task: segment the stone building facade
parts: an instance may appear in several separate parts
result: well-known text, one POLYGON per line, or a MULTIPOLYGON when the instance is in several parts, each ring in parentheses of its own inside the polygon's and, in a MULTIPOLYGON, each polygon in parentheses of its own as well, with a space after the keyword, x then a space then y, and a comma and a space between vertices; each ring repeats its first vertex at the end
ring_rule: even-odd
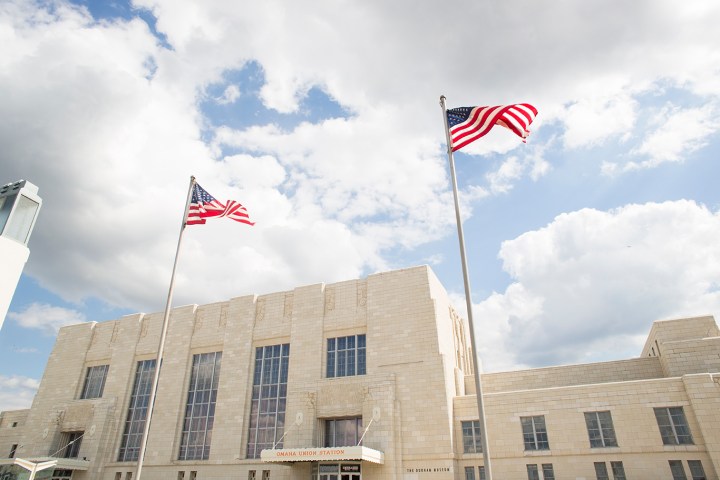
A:
MULTIPOLYGON (((216 479, 389 480, 479 480, 483 474, 467 322, 455 312, 442 285, 427 266, 370 275, 366 279, 299 287, 287 292, 239 297, 215 304, 178 307, 172 311, 141 479, 194 480, 216 479)), ((720 468, 720 334, 712 316, 654 322, 640 358, 619 361, 482 374, 493 477, 501 479, 717 479, 720 468)), ((45 466, 34 478, 131 480, 136 476, 137 456, 162 325, 162 313, 130 315, 114 321, 73 325, 61 329, 31 409, 0 413, 0 457, 0 479, 27 478, 28 469, 45 466)))

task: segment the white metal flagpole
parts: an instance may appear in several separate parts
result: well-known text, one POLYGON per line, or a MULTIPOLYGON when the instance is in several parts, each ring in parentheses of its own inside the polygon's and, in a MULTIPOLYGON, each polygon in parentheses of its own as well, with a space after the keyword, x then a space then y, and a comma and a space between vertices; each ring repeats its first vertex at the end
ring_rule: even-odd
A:
POLYGON ((162 330, 158 348, 153 382, 152 384, 144 428, 138 459, 136 474, 136 480, 140 480, 148 437, 158 384, 166 336, 168 327, 173 291, 176 270, 177 266, 181 243, 186 225, 193 189, 196 182, 195 177, 191 176, 190 183, 179 236, 177 246, 171 277, 167 299, 164 314, 162 330))
POLYGON ((472 305, 469 276, 466 258, 465 245, 459 203, 456 175, 445 101, 444 94, 440 99, 440 104, 442 108, 447 142, 447 150, 453 189, 455 210, 464 283, 467 311, 474 365, 474 375, 481 439, 485 476, 485 480, 492 480, 492 474, 486 420, 484 412, 484 407, 482 387, 479 369, 479 359, 475 336, 475 330, 473 322, 472 305))

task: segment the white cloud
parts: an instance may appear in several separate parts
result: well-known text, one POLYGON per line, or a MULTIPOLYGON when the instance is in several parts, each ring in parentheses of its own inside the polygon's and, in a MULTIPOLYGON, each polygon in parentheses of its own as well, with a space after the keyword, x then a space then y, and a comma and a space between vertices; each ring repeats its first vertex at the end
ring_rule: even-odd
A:
MULTIPOLYGON (((489 176, 487 185, 469 185, 460 193, 465 217, 471 215, 474 201, 510 191, 526 175, 535 180, 551 172, 544 145, 536 139, 546 124, 573 117, 571 145, 590 145, 621 132, 642 107, 636 97, 663 77, 688 90, 716 97, 720 92, 720 57, 715 47, 718 6, 691 7, 668 1, 558 3, 553 10, 532 1, 496 5, 488 12, 474 1, 456 7, 466 13, 454 20, 452 30, 440 21, 448 9, 443 2, 429 2, 419 9, 411 2, 324 3, 310 9, 301 2, 199 2, 191 0, 137 0, 133 6, 151 9, 171 48, 163 48, 140 19, 96 22, 85 11, 58 0, 51 8, 20 0, 9 0, 0 5, 0 93, 0 141, 3 146, 3 173, 11 179, 26 178, 39 186, 44 205, 31 241, 32 256, 25 270, 44 287, 74 302, 91 296, 134 310, 159 310, 163 305, 189 176, 193 174, 215 197, 237 199, 248 208, 257 225, 251 228, 220 221, 186 230, 176 293, 176 303, 207 302, 247 292, 273 291, 307 283, 342 280, 394 263, 385 253, 398 248, 411 249, 453 232, 452 200, 448 188, 439 95, 445 92, 452 106, 529 101, 541 108, 528 145, 519 147, 517 137, 499 128, 464 151, 471 154, 510 153, 511 158, 489 176), (256 125, 238 131, 224 126, 208 133, 199 106, 208 86, 253 60, 266 76, 260 97, 267 107, 282 112, 296 111, 309 88, 318 86, 353 116, 284 128, 277 125, 256 125), (503 38, 468 54, 468 39, 480 28, 484 38, 503 38), (519 23, 518 10, 535 21, 519 23), (222 146, 241 153, 222 157, 222 146), (590 94, 608 86, 602 98, 590 94), (561 9, 566 20, 556 21, 561 9)), ((240 92, 232 85, 220 99, 231 103, 240 92)))
POLYGON ((8 318, 25 328, 38 329, 49 335, 55 335, 61 327, 68 325, 80 323, 87 321, 84 314, 74 310, 43 304, 33 303, 21 312, 8 312, 8 318))
POLYGON ((241 94, 239 87, 236 85, 229 85, 224 91, 222 96, 216 99, 217 103, 223 105, 231 104, 235 102, 239 98, 241 94))
POLYGON ((706 105, 700 108, 682 109, 672 106, 666 107, 658 114, 661 125, 648 134, 641 145, 632 152, 636 155, 650 157, 642 162, 629 162, 623 166, 624 170, 635 170, 643 168, 650 168, 666 162, 682 162, 690 154, 706 145, 710 136, 717 133, 720 128, 720 123, 717 119, 717 108, 713 105, 706 105))
POLYGON ((716 276, 720 269, 720 259, 715 240, 720 234, 720 212, 713 212, 695 202, 683 201, 629 205, 609 212, 587 209, 560 215, 544 228, 529 232, 503 243, 500 254, 506 272, 512 276, 512 284, 502 293, 495 293, 475 307, 477 316, 483 318, 481 352, 486 368, 491 370, 589 361, 607 357, 622 358, 634 350, 633 356, 639 355, 643 339, 651 322, 658 319, 720 313, 720 285, 716 276))
POLYGON ((0 375, 0 411, 23 409, 30 408, 35 394, 39 386, 39 380, 21 376, 8 376, 0 375))
POLYGON ((636 117, 636 101, 625 92, 615 92, 614 96, 608 97, 588 96, 568 107, 563 120, 565 124, 564 142, 566 147, 573 148, 592 146, 601 142, 612 136, 618 136, 625 139, 629 138, 634 126, 636 117))

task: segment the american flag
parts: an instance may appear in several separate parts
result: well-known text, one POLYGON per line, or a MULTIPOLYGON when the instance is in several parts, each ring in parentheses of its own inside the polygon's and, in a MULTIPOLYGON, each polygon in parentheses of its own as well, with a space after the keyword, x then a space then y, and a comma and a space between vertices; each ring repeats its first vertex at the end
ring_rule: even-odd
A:
POLYGON ((221 203, 200 186, 196 182, 193 187, 192 196, 186 221, 186 225, 205 224, 207 218, 220 217, 226 217, 236 221, 250 225, 255 225, 250 220, 246 209, 239 203, 230 199, 225 203, 221 203))
POLYGON ((528 129, 538 112, 535 107, 527 103, 510 105, 471 107, 461 107, 447 110, 447 116, 451 142, 453 152, 484 136, 497 124, 510 129, 524 140, 530 133, 528 129))

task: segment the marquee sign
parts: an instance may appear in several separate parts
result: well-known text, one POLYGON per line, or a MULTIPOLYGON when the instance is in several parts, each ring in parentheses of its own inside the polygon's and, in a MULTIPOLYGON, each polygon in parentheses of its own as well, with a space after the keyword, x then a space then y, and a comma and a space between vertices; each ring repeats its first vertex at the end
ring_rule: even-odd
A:
POLYGON ((340 461, 347 460, 366 461, 379 464, 384 464, 384 454, 382 452, 362 446, 350 446, 346 447, 314 448, 301 448, 279 449, 274 450, 268 449, 261 451, 261 461, 274 463, 283 462, 316 461, 340 461))

